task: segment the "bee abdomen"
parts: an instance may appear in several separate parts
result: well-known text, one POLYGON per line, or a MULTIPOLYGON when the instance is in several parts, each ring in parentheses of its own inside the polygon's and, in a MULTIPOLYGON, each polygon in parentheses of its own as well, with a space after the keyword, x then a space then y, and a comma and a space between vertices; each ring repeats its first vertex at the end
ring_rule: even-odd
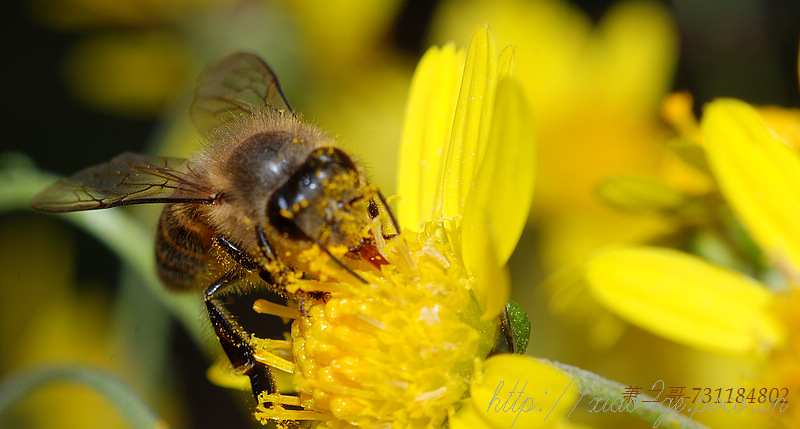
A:
POLYGON ((177 205, 167 205, 162 213, 156 235, 156 259, 158 274, 167 287, 178 290, 195 289, 206 286, 203 282, 212 259, 209 252, 211 248, 213 233, 210 228, 186 211, 177 205))

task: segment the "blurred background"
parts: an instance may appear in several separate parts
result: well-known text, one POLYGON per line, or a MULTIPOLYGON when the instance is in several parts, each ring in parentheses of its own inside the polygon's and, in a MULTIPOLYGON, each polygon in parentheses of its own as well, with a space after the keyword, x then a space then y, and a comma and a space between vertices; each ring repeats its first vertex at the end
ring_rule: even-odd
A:
MULTIPOLYGON (((294 110, 333 133, 362 158, 386 195, 394 193, 396 156, 408 86, 415 64, 429 46, 452 41, 464 48, 474 27, 488 23, 499 45, 516 45, 516 74, 523 83, 537 123, 540 158, 532 219, 510 264, 516 298, 528 311, 534 324, 529 354, 576 365, 629 385, 649 386, 661 378, 668 385, 737 387, 737 374, 751 364, 736 358, 715 356, 670 342, 606 317, 590 318, 554 309, 542 282, 604 245, 638 241, 664 228, 664 220, 616 212, 597 198, 595 188, 602 179, 619 174, 659 177, 673 167, 663 147, 673 132, 661 115, 661 100, 672 91, 688 91, 694 98, 693 110, 699 115, 703 104, 717 97, 735 97, 757 105, 798 106, 798 43, 800 36, 800 3, 791 0, 543 1, 352 1, 344 5, 306 0, 248 1, 222 0, 29 0, 3 3, 1 45, 7 59, 1 73, 3 122, 0 167, 33 166, 62 177, 126 151, 186 157, 198 143, 187 115, 195 78, 209 59, 236 49, 259 53, 275 70, 294 110)), ((92 235, 55 217, 31 212, 21 204, 4 203, 0 219, 0 379, 19 369, 54 362, 83 362, 112 370, 132 385, 174 428, 255 427, 248 413, 248 392, 221 388, 207 381, 209 334, 198 342, 119 257, 92 235)), ((13 427, 105 428, 126 426, 102 398, 84 388, 63 386, 36 393, 13 413, 13 427)), ((584 416, 575 420, 596 427, 647 427, 626 416, 584 416)), ((159 208, 137 207, 124 210, 150 232, 159 208)), ((701 416, 713 425, 749 427, 743 416, 701 416)), ((685 172, 669 176, 688 187, 703 188, 702 181, 685 172)))

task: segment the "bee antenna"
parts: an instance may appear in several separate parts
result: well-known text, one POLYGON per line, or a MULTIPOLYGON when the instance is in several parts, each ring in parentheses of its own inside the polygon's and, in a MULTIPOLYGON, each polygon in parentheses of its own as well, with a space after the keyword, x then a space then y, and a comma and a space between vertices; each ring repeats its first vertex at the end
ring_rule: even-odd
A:
POLYGON ((369 282, 350 268, 342 261, 331 253, 319 240, 315 240, 316 244, 333 260, 344 269, 351 275, 363 283, 368 284, 369 282))
POLYGON ((381 190, 377 190, 376 192, 382 204, 386 210, 396 232, 398 235, 400 232, 400 228, 395 216, 394 215, 386 200, 380 191, 381 190))

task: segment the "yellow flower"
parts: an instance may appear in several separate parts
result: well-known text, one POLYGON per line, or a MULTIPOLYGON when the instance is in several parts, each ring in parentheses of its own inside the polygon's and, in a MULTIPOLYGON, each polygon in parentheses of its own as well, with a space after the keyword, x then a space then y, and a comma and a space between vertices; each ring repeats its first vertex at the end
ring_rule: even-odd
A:
POLYGON ((623 172, 651 177, 658 175, 664 155, 661 143, 667 132, 657 117, 660 100, 668 89, 677 56, 677 39, 674 23, 667 9, 653 1, 615 2, 595 27, 583 12, 565 0, 500 0, 496 1, 443 1, 433 21, 434 41, 447 40, 466 31, 471 22, 488 22, 497 32, 498 38, 515 41, 520 47, 515 59, 515 74, 521 83, 537 122, 539 141, 539 164, 533 214, 542 251, 534 256, 548 274, 580 260, 590 252, 608 244, 634 241, 660 227, 661 223, 611 210, 596 198, 595 187, 601 179, 623 172))
MULTIPOLYGON (((790 130, 800 125, 800 117, 786 110, 777 116, 775 108, 759 110, 741 101, 721 98, 706 106, 698 134, 710 169, 729 208, 743 224, 762 253, 767 270, 762 270, 758 280, 736 271, 717 266, 699 257, 673 250, 646 246, 621 247, 598 252, 585 266, 585 277, 590 294, 623 319, 663 337, 709 352, 750 359, 760 364, 760 372, 745 376, 746 392, 754 391, 755 401, 747 403, 750 408, 757 407, 762 391, 786 389, 791 392, 800 388, 800 325, 797 316, 800 303, 797 293, 800 265, 797 218, 800 214, 800 157, 794 149, 800 142, 790 130)), ((760 414, 767 420, 777 419, 796 426, 800 418, 797 412, 778 403, 777 410, 760 414)), ((779 401, 776 394, 770 400, 779 401)))
MULTIPOLYGON (((512 76, 513 50, 508 47, 499 54, 487 27, 477 29, 466 54, 450 45, 429 50, 422 60, 413 79, 401 148, 399 220, 403 231, 397 238, 384 241, 379 231, 372 231, 378 248, 388 263, 378 271, 367 267, 355 271, 367 284, 343 275, 339 267, 330 267, 330 279, 302 280, 293 285, 300 290, 329 292, 329 299, 308 304, 292 325, 291 342, 257 341, 260 360, 293 373, 297 396, 264 395, 260 401, 276 404, 271 407, 260 406, 255 415, 264 422, 283 419, 321 420, 321 427, 381 426, 401 428, 468 427, 539 427, 556 424, 577 397, 564 373, 520 355, 500 355, 486 359, 497 339, 497 319, 508 300, 510 285, 504 266, 525 224, 532 194, 535 135, 523 95, 512 76), (284 410, 284 406, 300 406, 302 410, 284 410)), ((296 318, 296 310, 260 303, 259 311, 296 318)))

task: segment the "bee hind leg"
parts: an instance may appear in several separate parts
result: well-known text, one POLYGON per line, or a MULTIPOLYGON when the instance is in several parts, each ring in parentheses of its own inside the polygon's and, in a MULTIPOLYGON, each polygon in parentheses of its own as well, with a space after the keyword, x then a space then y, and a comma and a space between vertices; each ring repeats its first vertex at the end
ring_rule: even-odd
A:
POLYGON ((262 393, 271 394, 277 393, 277 389, 272 371, 270 367, 256 360, 255 351, 248 341, 249 336, 224 308, 223 302, 218 298, 220 293, 227 286, 245 277, 241 272, 232 271, 225 274, 206 289, 204 297, 204 301, 209 318, 222 347, 234 368, 250 378, 253 395, 257 400, 262 393))

